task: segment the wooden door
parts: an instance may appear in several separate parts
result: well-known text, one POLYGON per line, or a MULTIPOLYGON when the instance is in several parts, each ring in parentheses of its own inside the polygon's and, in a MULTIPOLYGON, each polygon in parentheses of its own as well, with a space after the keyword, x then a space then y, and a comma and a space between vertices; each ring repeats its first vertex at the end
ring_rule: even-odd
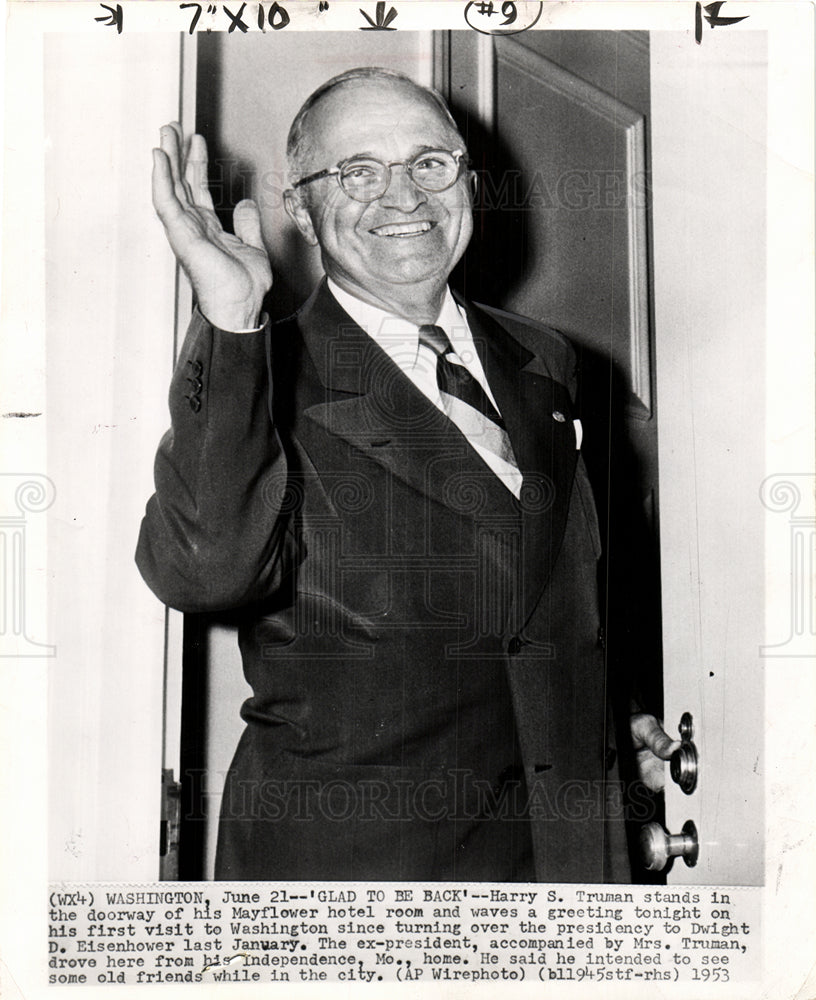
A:
MULTIPOLYGON (((467 294, 551 325, 566 334, 578 350, 581 369, 579 409, 584 429, 582 448, 600 513, 604 552, 599 571, 610 687, 618 701, 617 719, 625 726, 631 698, 658 716, 662 710, 657 438, 653 333, 649 293, 648 131, 649 127, 649 38, 638 32, 532 31, 513 37, 492 38, 457 31, 440 37, 437 49, 437 85, 453 103, 480 183, 475 212, 476 234, 457 279, 467 294)), ((627 792, 634 792, 635 772, 627 734, 619 734, 619 772, 627 792)), ((662 800, 637 789, 640 816, 662 822, 662 800)), ((640 870, 635 878, 651 881, 656 878, 640 870)), ((629 847, 637 865, 637 837, 629 847)))
POLYGON ((462 277, 475 297, 482 296, 562 329, 579 346, 583 364, 584 451, 605 530, 604 580, 610 635, 610 665, 621 650, 640 662, 636 691, 642 703, 657 714, 665 693, 665 729, 676 736, 684 713, 690 715, 699 764, 696 788, 688 795, 667 776, 664 819, 657 799, 651 818, 675 835, 691 820, 697 830, 699 857, 693 868, 676 859, 656 878, 705 884, 761 884, 763 868, 763 537, 765 305, 766 203, 765 181, 767 56, 762 33, 707 35, 702 47, 687 33, 532 31, 510 39, 453 34, 440 40, 438 84, 458 106, 483 184, 478 237, 462 277))

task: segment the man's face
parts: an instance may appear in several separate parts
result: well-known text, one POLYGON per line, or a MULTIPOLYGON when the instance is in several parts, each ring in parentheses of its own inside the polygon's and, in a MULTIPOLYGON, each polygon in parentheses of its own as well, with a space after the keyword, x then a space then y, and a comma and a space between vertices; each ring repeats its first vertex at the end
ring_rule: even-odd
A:
MULTIPOLYGON (((302 210, 293 213, 302 232, 310 241, 319 243, 326 273, 346 289, 365 291, 365 297, 387 302, 409 291, 411 285, 433 288, 443 285, 464 251, 473 231, 467 174, 464 170, 455 184, 443 192, 424 192, 410 178, 402 166, 392 168, 390 185, 381 198, 369 203, 359 203, 344 193, 333 175, 300 188, 302 210)), ((316 104, 307 121, 308 158, 302 175, 335 166, 339 162, 360 153, 387 163, 409 161, 425 149, 444 149, 452 152, 463 147, 462 140, 431 99, 404 82, 379 79, 354 82, 337 88, 316 104)))

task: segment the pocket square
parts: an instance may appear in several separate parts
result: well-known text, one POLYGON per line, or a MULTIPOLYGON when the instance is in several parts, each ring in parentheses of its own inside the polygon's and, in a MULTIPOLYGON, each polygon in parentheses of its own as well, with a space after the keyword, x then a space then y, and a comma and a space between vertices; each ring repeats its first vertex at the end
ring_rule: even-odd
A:
POLYGON ((573 419, 574 426, 576 442, 576 450, 579 450, 581 446, 583 433, 582 429, 582 425, 580 419, 573 419))

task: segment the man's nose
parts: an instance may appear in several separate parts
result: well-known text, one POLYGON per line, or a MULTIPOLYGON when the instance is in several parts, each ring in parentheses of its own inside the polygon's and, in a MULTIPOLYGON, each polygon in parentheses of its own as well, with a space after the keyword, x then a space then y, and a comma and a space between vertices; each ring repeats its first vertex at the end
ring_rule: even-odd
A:
POLYGON ((396 208, 408 214, 427 201, 427 194, 412 179, 405 165, 400 164, 390 168, 390 182, 382 198, 382 202, 385 207, 396 208))

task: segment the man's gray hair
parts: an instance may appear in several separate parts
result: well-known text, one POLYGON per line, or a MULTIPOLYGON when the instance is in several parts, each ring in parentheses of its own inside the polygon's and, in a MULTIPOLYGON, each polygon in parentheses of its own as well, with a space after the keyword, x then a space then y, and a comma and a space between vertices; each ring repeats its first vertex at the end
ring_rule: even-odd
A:
POLYGON ((442 95, 434 89, 420 84, 407 75, 400 72, 382 67, 365 66, 351 69, 333 77, 317 88, 305 101, 296 115, 290 128, 287 141, 287 156, 291 182, 299 180, 303 173, 303 164, 308 152, 307 131, 308 117, 316 103, 334 89, 358 80, 375 80, 398 81, 409 85, 432 100, 442 115, 456 133, 461 136, 458 126, 452 116, 442 95))

